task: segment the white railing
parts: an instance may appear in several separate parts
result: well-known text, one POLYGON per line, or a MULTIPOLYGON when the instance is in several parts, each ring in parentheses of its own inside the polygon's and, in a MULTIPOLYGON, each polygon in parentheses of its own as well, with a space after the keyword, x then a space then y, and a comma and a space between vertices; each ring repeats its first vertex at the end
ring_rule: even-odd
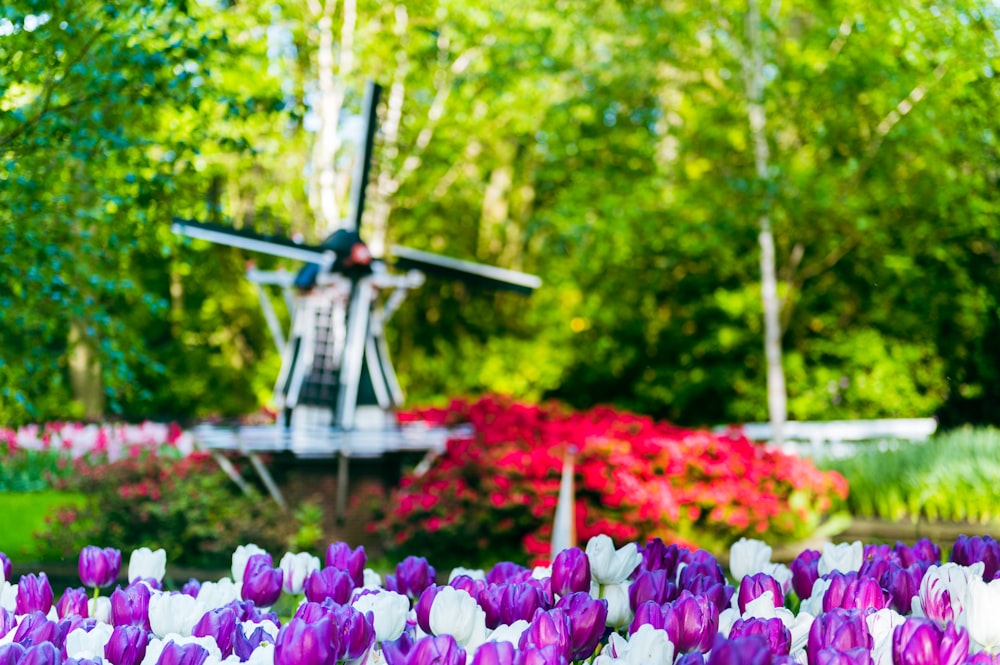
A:
MULTIPOLYGON (((783 442, 780 449, 786 452, 802 456, 817 457, 844 457, 853 455, 864 445, 876 445, 880 447, 889 447, 900 442, 924 442, 937 430, 937 421, 932 418, 911 418, 905 419, 843 420, 831 421, 790 421, 785 423, 783 430, 783 442)), ((744 434, 751 440, 772 443, 774 438, 771 423, 746 423, 742 425, 715 428, 717 434, 735 430, 744 434)))

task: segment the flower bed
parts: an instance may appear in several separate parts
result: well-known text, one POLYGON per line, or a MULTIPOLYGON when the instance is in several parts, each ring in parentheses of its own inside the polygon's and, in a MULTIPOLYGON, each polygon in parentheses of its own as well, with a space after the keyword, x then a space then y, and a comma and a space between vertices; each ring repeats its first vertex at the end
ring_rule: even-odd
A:
POLYGON ((719 436, 707 431, 694 431, 604 407, 578 413, 554 405, 527 405, 489 396, 474 402, 455 401, 445 409, 427 409, 409 413, 408 417, 448 425, 471 423, 470 436, 454 438, 426 473, 411 473, 381 506, 391 506, 371 528, 382 535, 391 554, 419 551, 448 565, 473 562, 488 564, 505 558, 526 562, 547 558, 564 454, 574 448, 576 486, 575 529, 581 539, 605 532, 617 541, 642 540, 655 537, 721 552, 741 537, 765 537, 772 542, 798 542, 813 536, 825 519, 839 507, 847 492, 847 484, 839 473, 819 471, 811 462, 760 446, 740 435, 719 436))
MULTIPOLYGON (((367 567, 365 550, 337 542, 329 546, 323 560, 309 553, 285 554, 275 567, 272 555, 251 544, 239 547, 232 555, 231 576, 215 581, 191 580, 179 590, 161 590, 167 559, 164 551, 136 550, 129 559, 126 585, 115 586, 123 562, 119 550, 87 546, 78 555, 81 587, 68 588, 57 600, 44 573, 23 575, 16 586, 4 581, 0 594, 0 663, 151 665, 238 663, 289 665, 356 663, 475 665, 595 664, 709 665, 1000 664, 1000 543, 989 537, 960 538, 943 564, 940 548, 927 539, 910 546, 844 544, 803 551, 789 566, 770 562, 771 549, 761 541, 742 539, 731 547, 729 572, 709 553, 654 541, 617 548, 607 535, 598 535, 581 548, 563 549, 549 567, 531 569, 506 561, 486 570, 455 569, 441 585, 434 567, 423 557, 409 556, 383 579, 367 567)), ((0 554, 0 574, 10 576, 11 562, 0 554)))

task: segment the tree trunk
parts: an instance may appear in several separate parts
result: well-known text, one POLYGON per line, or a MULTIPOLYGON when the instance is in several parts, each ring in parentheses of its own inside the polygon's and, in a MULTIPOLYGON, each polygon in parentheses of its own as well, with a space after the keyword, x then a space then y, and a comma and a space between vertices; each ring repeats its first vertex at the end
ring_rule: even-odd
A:
POLYGON ((69 347, 68 371, 74 400, 82 405, 84 418, 88 421, 100 421, 103 417, 106 403, 103 382, 101 376, 101 366, 94 348, 92 338, 87 333, 86 324, 83 320, 75 318, 71 323, 68 340, 69 347))
MULTIPOLYGON (((762 211, 758 219, 760 255, 761 293, 764 316, 764 347, 767 371, 767 397, 769 417, 775 443, 779 445, 783 442, 783 431, 787 416, 787 394, 782 359, 780 312, 780 302, 777 291, 775 248, 769 212, 770 202, 766 200, 761 205, 762 211)), ((748 106, 748 118, 754 152, 755 170, 759 183, 766 185, 769 180, 769 152, 766 134, 766 116, 763 102, 764 84, 764 65, 762 52, 760 8, 756 0, 749 0, 746 27, 749 51, 744 58, 745 83, 748 106)), ((766 188, 762 188, 765 196, 769 196, 766 188)))

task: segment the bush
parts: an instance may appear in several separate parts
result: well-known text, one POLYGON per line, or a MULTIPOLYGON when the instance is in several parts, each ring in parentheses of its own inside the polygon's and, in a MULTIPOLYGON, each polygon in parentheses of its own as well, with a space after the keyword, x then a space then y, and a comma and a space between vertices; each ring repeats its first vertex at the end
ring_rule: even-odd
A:
POLYGON ((556 404, 535 406, 489 397, 473 402, 458 400, 445 409, 426 409, 408 416, 444 424, 470 423, 473 433, 448 440, 447 449, 424 474, 410 472, 382 506, 382 511, 372 530, 383 536, 390 557, 417 550, 443 565, 491 564, 503 560, 525 561, 547 558, 564 454, 575 446, 575 527, 580 541, 605 532, 619 543, 659 537, 668 542, 695 545, 721 553, 742 536, 764 538, 773 543, 798 541, 811 535, 846 495, 847 484, 838 473, 818 471, 811 462, 759 446, 740 436, 716 436, 709 432, 688 430, 606 407, 575 413, 556 404))
POLYGON ((935 436, 923 443, 896 442, 874 445, 850 458, 824 461, 823 465, 844 475, 850 483, 851 491, 847 506, 853 515, 860 517, 871 517, 889 520, 930 520, 963 521, 984 523, 1000 519, 1000 489, 996 486, 1000 473, 1000 430, 993 428, 978 429, 964 428, 935 436))
POLYGON ((270 499, 255 492, 245 496, 208 455, 197 452, 185 457, 147 453, 93 466, 88 461, 78 461, 75 477, 60 482, 60 488, 86 494, 83 506, 61 510, 51 517, 47 529, 39 535, 42 550, 48 558, 75 557, 84 545, 109 542, 125 552, 141 547, 164 548, 172 565, 227 569, 236 546, 251 542, 275 551, 284 548, 295 534, 296 521, 279 510, 270 499))

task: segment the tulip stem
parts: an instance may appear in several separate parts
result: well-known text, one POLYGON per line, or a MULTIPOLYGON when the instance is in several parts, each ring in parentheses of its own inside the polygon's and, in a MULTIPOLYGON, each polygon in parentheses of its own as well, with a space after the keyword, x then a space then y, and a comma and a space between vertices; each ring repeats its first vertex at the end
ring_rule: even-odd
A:
POLYGON ((93 590, 93 594, 92 599, 94 607, 96 608, 96 602, 100 595, 100 587, 95 586, 93 590))

